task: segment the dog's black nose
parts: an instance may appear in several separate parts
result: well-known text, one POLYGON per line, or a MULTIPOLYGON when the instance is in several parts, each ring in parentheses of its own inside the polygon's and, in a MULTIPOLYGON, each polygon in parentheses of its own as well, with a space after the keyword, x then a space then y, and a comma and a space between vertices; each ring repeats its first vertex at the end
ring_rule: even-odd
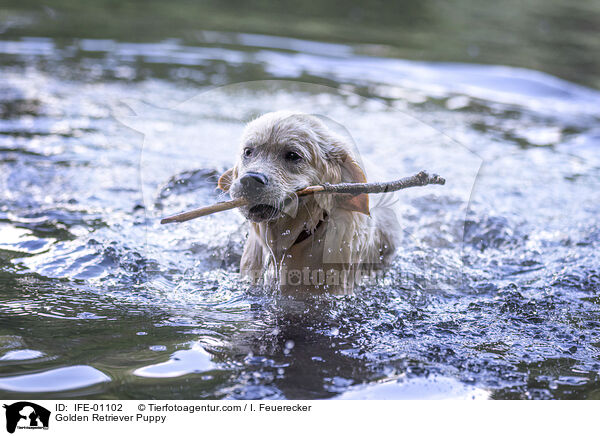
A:
POLYGON ((253 172, 249 172, 240 178, 240 183, 246 188, 258 188, 262 187, 261 185, 268 185, 268 178, 264 174, 253 172))

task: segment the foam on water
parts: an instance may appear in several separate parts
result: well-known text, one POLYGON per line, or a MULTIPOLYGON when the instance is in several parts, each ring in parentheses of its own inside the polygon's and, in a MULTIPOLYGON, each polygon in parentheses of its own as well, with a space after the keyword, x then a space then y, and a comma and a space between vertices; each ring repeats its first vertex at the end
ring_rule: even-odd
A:
POLYGON ((16 398, 28 394, 122 397, 231 398, 396 398, 419 397, 566 398, 597 395, 600 264, 597 255, 599 236, 598 92, 537 72, 492 66, 442 64, 353 56, 352 49, 284 39, 269 40, 241 34, 245 48, 188 47, 174 41, 143 45, 106 40, 81 40, 65 47, 51 40, 1 41, 0 52, 15 64, 1 67, 0 108, 4 116, 0 128, 0 306, 8 321, 0 333, 0 388, 16 398), (444 175, 448 185, 410 190, 396 195, 395 209, 402 229, 402 244, 383 284, 358 289, 355 296, 287 299, 247 286, 236 273, 246 231, 242 218, 231 211, 179 225, 159 226, 159 217, 225 198, 213 188, 218 174, 232 164, 243 123, 261 113, 285 108, 323 115, 345 126, 358 148, 370 180, 387 180, 425 169, 444 175), (281 80, 250 82, 214 89, 213 68, 230 83, 251 70, 280 80, 308 76, 334 87, 281 80), (102 81, 82 82, 91 69, 102 81))

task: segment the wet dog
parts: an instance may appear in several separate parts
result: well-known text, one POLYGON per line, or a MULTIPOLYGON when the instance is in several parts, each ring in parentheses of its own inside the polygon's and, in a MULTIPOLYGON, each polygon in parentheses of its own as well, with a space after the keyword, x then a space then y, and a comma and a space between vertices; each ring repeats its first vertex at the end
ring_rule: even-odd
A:
POLYGON ((396 219, 390 209, 383 209, 385 213, 370 213, 368 195, 317 195, 298 198, 294 192, 307 186, 326 183, 366 182, 364 172, 353 154, 349 140, 335 132, 316 116, 287 112, 272 112, 264 115, 248 124, 242 136, 240 152, 236 164, 219 178, 218 186, 234 199, 245 198, 250 203, 240 210, 250 223, 250 229, 241 260, 240 273, 256 283, 265 280, 276 283, 284 294, 310 293, 351 293, 355 284, 383 267, 395 249, 396 219))

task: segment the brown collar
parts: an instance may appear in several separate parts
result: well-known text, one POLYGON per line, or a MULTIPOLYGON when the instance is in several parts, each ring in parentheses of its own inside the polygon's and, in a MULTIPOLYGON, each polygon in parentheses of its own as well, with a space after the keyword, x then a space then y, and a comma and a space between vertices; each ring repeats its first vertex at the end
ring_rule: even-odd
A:
POLYGON ((295 241, 292 245, 294 245, 298 244, 306 239, 315 233, 318 228, 324 223, 327 217, 327 214, 324 214, 323 219, 319 221, 315 227, 312 231, 306 230, 308 229, 303 229, 301 233, 300 233, 295 241))

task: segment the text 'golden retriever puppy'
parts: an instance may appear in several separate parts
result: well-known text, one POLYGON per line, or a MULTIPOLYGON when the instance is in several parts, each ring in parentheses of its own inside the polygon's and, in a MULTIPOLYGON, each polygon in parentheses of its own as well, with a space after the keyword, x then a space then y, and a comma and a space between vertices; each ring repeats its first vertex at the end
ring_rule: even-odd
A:
POLYGON ((219 188, 228 192, 233 199, 244 198, 250 203, 240 209, 250 223, 250 231, 241 260, 240 273, 255 282, 275 283, 285 295, 309 292, 351 293, 355 284, 374 277, 373 273, 380 270, 395 249, 397 225, 392 211, 370 215, 368 195, 318 195, 299 198, 293 193, 297 190, 315 184, 350 182, 366 182, 364 172, 352 154, 349 141, 331 130, 316 116, 281 111, 266 114, 248 124, 243 133, 240 153, 234 167, 224 173, 219 180, 219 188))

